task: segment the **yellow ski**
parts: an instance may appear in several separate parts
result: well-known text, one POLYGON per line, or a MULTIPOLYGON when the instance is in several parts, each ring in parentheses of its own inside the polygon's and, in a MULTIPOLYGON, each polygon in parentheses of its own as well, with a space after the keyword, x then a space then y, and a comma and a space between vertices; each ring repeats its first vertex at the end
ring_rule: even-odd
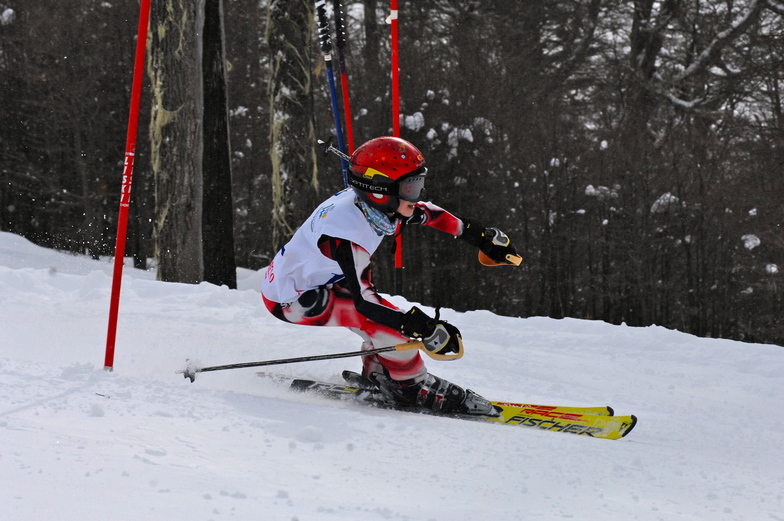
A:
POLYGON ((637 422, 636 416, 617 416, 602 414, 602 410, 612 412, 612 408, 591 408, 530 405, 504 403, 504 402, 491 402, 499 413, 498 417, 480 417, 485 421, 490 421, 507 425, 526 427, 557 432, 563 432, 607 439, 618 439, 624 437, 633 429, 637 422), (597 410, 601 413, 590 413, 597 410))

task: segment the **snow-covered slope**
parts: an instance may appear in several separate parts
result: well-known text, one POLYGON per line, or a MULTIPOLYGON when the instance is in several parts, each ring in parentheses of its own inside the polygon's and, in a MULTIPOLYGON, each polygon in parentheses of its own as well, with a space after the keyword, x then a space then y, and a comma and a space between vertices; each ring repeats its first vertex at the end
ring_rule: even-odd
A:
MULTIPOLYGON (((467 353, 460 362, 428 362, 430 371, 494 399, 580 405, 612 405, 619 414, 637 414, 640 423, 627 438, 615 441, 371 409, 288 392, 247 369, 200 374, 193 385, 176 372, 190 359, 209 365, 355 350, 361 342, 347 330, 287 326, 267 314, 256 291, 259 274, 241 271, 241 290, 156 282, 152 273, 125 268, 114 373, 103 370, 112 265, 39 248, 17 236, 0 232, 0 518, 10 520, 218 520, 222 519, 307 520, 473 520, 572 519, 609 521, 650 520, 784 520, 784 348, 699 338, 656 327, 629 328, 588 321, 504 318, 485 311, 443 314, 463 331, 467 353)), ((359 367, 358 358, 280 366, 275 371, 338 381, 341 369, 359 367)), ((399 297, 391 298, 400 306, 411 305, 399 297)))

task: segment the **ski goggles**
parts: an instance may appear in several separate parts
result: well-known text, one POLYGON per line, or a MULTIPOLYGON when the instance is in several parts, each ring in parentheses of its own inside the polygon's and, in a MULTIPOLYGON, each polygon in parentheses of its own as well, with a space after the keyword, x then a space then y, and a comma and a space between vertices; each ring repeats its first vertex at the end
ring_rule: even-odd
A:
POLYGON ((347 181, 351 186, 368 193, 374 194, 394 196, 409 202, 418 202, 424 200, 427 194, 424 186, 427 170, 424 166, 395 181, 385 174, 372 168, 368 168, 360 175, 353 167, 347 181))
POLYGON ((410 174, 397 182, 398 188, 398 197, 409 202, 418 202, 424 200, 426 197, 426 191, 424 187, 425 181, 425 177, 427 173, 427 168, 423 167, 419 171, 413 174, 410 174))

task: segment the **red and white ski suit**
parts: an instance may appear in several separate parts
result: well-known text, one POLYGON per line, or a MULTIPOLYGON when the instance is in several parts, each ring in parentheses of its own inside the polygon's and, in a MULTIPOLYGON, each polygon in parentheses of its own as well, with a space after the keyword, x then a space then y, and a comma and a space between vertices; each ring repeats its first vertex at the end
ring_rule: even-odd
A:
MULTIPOLYGON (((405 320, 405 312, 378 295, 372 281, 371 258, 385 236, 376 233, 355 201, 353 189, 344 190, 322 203, 277 254, 267 269, 262 284, 262 296, 269 311, 279 319, 296 324, 320 326, 339 326, 349 328, 364 339, 363 349, 393 345, 410 340, 400 332, 405 320)), ((391 378, 397 380, 422 379, 427 371, 418 350, 405 350, 363 357, 364 374, 386 369, 391 378)), ((461 235, 463 228, 462 220, 430 202, 419 202, 412 217, 406 220, 410 224, 422 224, 456 236, 461 235)))

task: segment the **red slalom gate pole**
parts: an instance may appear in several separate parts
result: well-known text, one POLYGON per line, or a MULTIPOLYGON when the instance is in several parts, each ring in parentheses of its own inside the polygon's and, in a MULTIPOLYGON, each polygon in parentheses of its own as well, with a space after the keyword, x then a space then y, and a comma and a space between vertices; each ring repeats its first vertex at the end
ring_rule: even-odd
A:
POLYGON ((392 113, 393 137, 400 137, 400 116, 399 89, 399 70, 398 47, 398 0, 390 0, 390 8, 391 12, 389 18, 391 26, 391 61, 392 99, 392 113))
POLYGON ((346 31, 343 23, 342 14, 342 4, 341 0, 334 0, 333 4, 334 18, 336 29, 336 45, 338 49, 338 59, 341 82, 342 97, 343 101, 347 143, 347 149, 348 155, 352 155, 355 149, 353 134, 353 125, 350 104, 349 88, 347 70, 345 55, 346 31))
POLYGON ((139 110, 144 67, 146 44, 150 10, 150 0, 141 0, 131 99, 121 190, 112 284, 104 369, 109 371, 113 370, 119 299, 122 277, 131 189, 136 143, 139 110))
MULTIPOLYGON (((398 44, 398 0, 390 0, 390 11, 389 21, 391 25, 391 76, 392 86, 391 90, 392 102, 392 115, 393 137, 400 137, 400 111, 399 88, 399 67, 398 44)), ((403 244, 401 230, 401 225, 399 224, 395 239, 396 243, 395 248, 395 290, 397 295, 402 295, 403 289, 403 244)))

